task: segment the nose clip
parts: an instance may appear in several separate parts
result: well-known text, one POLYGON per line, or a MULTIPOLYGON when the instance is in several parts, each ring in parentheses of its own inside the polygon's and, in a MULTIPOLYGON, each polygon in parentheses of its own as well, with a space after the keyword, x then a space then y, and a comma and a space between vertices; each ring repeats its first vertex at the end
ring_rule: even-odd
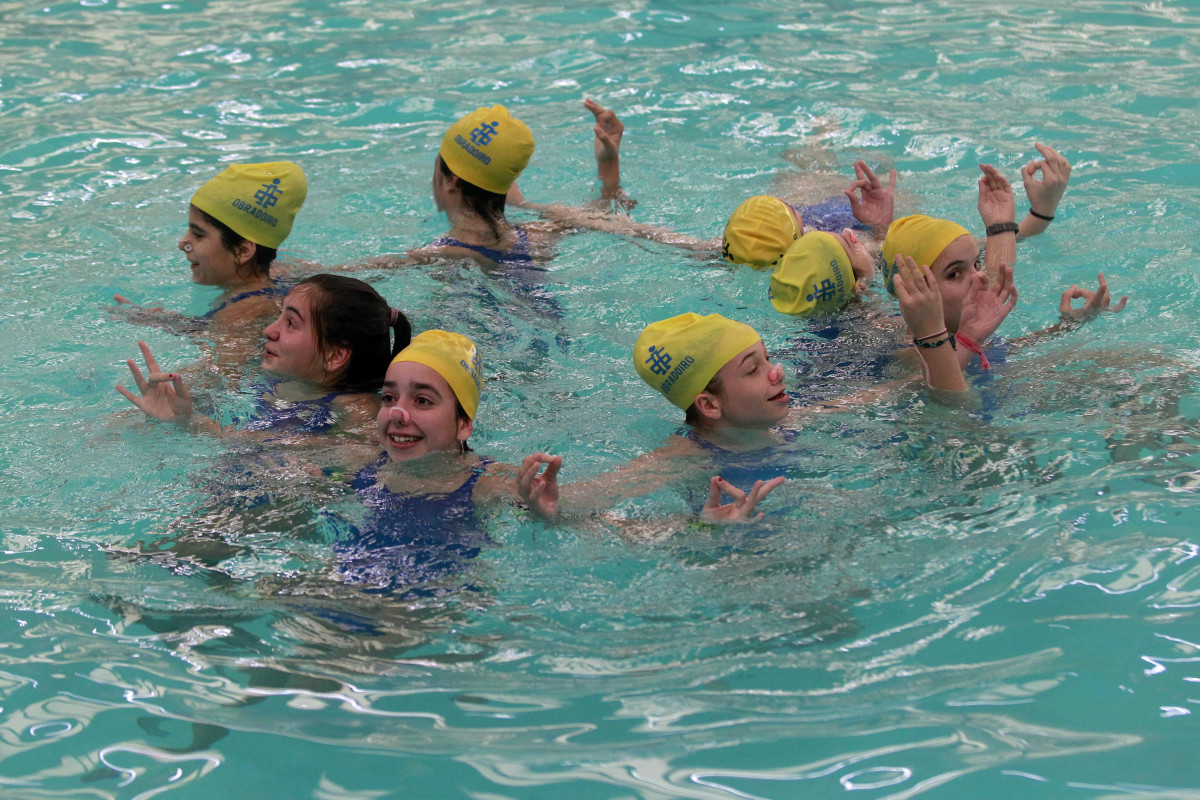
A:
POLYGON ((191 244, 187 242, 183 242, 179 248, 185 253, 190 253, 193 248, 191 244))
POLYGON ((771 383, 777 383, 782 381, 783 377, 783 368, 779 365, 773 365, 768 376, 771 383))
POLYGON ((390 416, 394 419, 398 416, 401 424, 408 424, 411 418, 407 411, 398 405, 392 407, 389 412, 390 416))

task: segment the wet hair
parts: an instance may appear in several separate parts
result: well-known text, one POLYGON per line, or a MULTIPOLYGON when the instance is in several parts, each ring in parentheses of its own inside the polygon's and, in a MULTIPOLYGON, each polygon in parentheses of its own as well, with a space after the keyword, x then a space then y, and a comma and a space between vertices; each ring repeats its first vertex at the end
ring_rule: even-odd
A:
MULTIPOLYGON (((254 243, 255 247, 255 254, 251 261, 245 265, 239 264, 237 270, 240 275, 249 278, 266 277, 269 273, 270 266, 277 256, 277 249, 254 243)), ((224 223, 206 212, 198 208, 196 209, 209 224, 218 230, 220 234, 222 245, 231 252, 248 240, 237 233, 224 223)))
MULTIPOLYGON (((459 190, 468 209, 483 220, 487 224, 493 235, 498 241, 501 237, 501 223, 505 221, 504 211, 507 195, 494 193, 466 181, 459 176, 459 190)), ((443 159, 439 155, 438 162, 442 175, 448 178, 452 176, 457 177, 443 159)))
POLYGON ((412 331, 410 321, 402 312, 392 309, 387 302, 373 287, 358 279, 333 274, 316 274, 305 279, 292 288, 293 292, 303 288, 307 294, 311 310, 311 323, 316 340, 317 349, 322 358, 334 348, 346 348, 350 353, 349 361, 338 377, 334 387, 341 390, 376 391, 382 386, 391 359, 410 342, 412 331))
MULTIPOLYGON (((685 410, 685 423, 689 425, 696 426, 701 420, 701 416, 694 402, 685 410)), ((718 394, 722 391, 723 383, 717 374, 711 379, 701 392, 713 394, 718 394)))

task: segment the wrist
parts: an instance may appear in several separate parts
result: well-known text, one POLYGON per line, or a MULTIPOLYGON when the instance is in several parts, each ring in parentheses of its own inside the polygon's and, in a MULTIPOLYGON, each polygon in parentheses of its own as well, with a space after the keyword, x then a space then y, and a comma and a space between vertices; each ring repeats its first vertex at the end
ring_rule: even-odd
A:
POLYGON ((1019 226, 1015 221, 1011 221, 988 224, 986 228, 986 236, 991 237, 1011 233, 1015 235, 1019 230, 1019 226))

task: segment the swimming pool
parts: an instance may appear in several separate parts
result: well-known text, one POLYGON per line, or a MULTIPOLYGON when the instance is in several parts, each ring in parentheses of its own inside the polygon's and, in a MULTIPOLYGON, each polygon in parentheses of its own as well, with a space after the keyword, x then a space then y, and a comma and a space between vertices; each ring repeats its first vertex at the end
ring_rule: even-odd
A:
MULTIPOLYGON (((858 2, 746 3, 703 11, 683 2, 486 6, 476 2, 1 3, 0 202, 3 514, 0 779, 5 797, 439 797, 510 798, 1075 797, 1193 796, 1200 787, 1193 754, 1200 700, 1196 320, 1200 305, 1194 246, 1200 186, 1197 127, 1200 15, 1191 3, 1084 2, 1053 10, 1034 3, 858 2), (287 158, 304 164, 312 188, 285 254, 330 265, 420 244, 444 230, 428 196, 433 155, 446 122, 482 103, 505 102, 534 129, 538 148, 521 184, 529 199, 576 203, 593 196, 587 95, 618 109, 627 126, 622 166, 638 219, 709 237, 742 197, 767 191, 803 136, 824 129, 841 166, 858 157, 899 168, 913 207, 976 224, 976 163, 993 162, 1012 178, 1039 139, 1062 149, 1076 167, 1057 221, 1019 251, 1020 304, 1004 329, 1011 336, 1054 322, 1060 289, 1104 271, 1130 308, 1012 358, 988 383, 986 412, 968 415, 903 398, 846 416, 822 418, 777 455, 790 481, 772 496, 764 524, 715 532, 677 524, 688 500, 672 490, 621 506, 654 540, 626 542, 606 520, 550 528, 497 508, 484 521, 496 543, 471 569, 472 588, 416 603, 367 596, 315 580, 325 545, 315 509, 344 499, 317 481, 277 476, 287 515, 232 520, 208 497, 212 481, 247 454, 140 423, 112 390, 141 336, 167 364, 195 360, 197 346, 107 315, 113 292, 200 313, 212 295, 187 283, 175 242, 193 189, 225 161, 287 158), (223 564, 229 575, 107 555, 109 547, 151 540, 187 525, 241 525, 248 552, 223 564)), ((423 326, 456 324, 478 337, 490 377, 475 446, 509 462, 536 448, 564 453, 568 479, 597 474, 657 445, 680 424, 678 413, 637 381, 627 352, 647 321, 689 309, 716 310, 755 325, 775 349, 807 334, 769 308, 762 275, 711 268, 661 245, 581 233, 561 242, 549 285, 565 312, 560 331, 502 288, 450 267, 373 274, 376 287, 423 326)))

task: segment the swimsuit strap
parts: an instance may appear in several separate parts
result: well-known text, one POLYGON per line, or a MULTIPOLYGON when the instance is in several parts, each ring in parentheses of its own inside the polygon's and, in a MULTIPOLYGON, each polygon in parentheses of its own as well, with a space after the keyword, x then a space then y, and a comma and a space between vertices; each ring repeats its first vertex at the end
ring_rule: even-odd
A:
POLYGON ((227 307, 250 297, 266 295, 269 296, 284 294, 283 287, 277 284, 275 285, 245 292, 236 295, 223 302, 200 317, 202 319, 211 319, 217 313, 227 307))
POLYGON ((479 254, 500 265, 514 265, 531 263, 532 257, 529 248, 527 232, 520 226, 513 226, 517 239, 517 243, 511 250, 505 251, 480 245, 470 244, 449 236, 442 236, 430 243, 428 247, 459 247, 479 254))

